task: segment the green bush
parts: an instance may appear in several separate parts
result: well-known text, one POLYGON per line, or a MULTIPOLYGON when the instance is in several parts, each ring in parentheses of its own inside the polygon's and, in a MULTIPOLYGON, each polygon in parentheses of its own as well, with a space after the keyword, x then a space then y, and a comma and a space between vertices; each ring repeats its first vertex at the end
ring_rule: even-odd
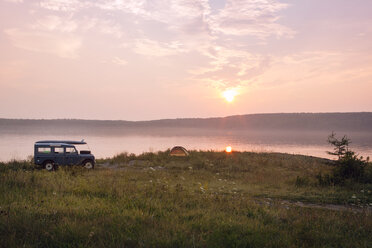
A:
POLYGON ((331 175, 326 174, 323 177, 320 173, 317 177, 318 181, 320 185, 344 185, 346 181, 351 181, 361 183, 372 183, 372 173, 370 167, 370 165, 366 171, 367 166, 369 163, 369 156, 365 160, 362 155, 360 157, 353 151, 349 149, 349 144, 351 144, 351 140, 347 136, 343 136, 341 140, 337 139, 335 133, 332 133, 328 138, 328 143, 334 146, 333 152, 328 152, 328 154, 338 156, 338 159, 334 162, 335 166, 333 170, 331 175))

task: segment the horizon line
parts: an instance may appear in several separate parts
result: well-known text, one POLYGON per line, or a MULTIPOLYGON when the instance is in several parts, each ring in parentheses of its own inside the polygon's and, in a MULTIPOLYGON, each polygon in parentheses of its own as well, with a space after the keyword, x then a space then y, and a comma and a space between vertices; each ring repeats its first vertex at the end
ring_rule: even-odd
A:
POLYGON ((266 115, 278 115, 283 114, 281 115, 292 114, 364 114, 362 113, 368 114, 372 114, 372 111, 360 111, 356 112, 287 112, 265 113, 258 113, 240 114, 224 116, 199 117, 186 117, 164 118, 158 119, 136 120, 113 119, 96 119, 74 118, 12 118, 0 117, 0 120, 23 120, 40 121, 38 120, 45 121, 64 120, 68 120, 95 121, 110 121, 133 122, 150 122, 155 121, 178 120, 184 120, 207 119, 221 119, 225 118, 243 116, 266 115))

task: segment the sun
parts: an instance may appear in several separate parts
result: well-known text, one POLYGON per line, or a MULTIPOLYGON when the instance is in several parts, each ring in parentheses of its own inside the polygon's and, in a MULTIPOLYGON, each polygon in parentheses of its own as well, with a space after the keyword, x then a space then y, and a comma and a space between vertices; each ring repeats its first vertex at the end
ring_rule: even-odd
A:
POLYGON ((234 101, 235 97, 237 94, 236 90, 230 89, 225 91, 224 91, 222 95, 223 95, 223 96, 227 102, 231 102, 234 101))
POLYGON ((232 147, 231 146, 227 146, 225 149, 225 150, 227 153, 231 153, 232 151, 232 147))

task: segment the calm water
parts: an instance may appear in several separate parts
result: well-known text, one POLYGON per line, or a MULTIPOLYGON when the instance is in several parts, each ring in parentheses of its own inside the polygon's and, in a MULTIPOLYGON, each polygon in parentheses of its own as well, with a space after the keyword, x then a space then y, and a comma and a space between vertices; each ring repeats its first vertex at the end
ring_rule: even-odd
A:
MULTIPOLYGON (((0 134, 0 161, 7 161, 13 159, 24 159, 33 154, 33 145, 35 141, 40 140, 56 139, 69 140, 80 140, 83 138, 88 142, 89 147, 94 155, 98 158, 110 157, 121 152, 125 152, 138 154, 144 152, 154 152, 167 149, 177 145, 183 146, 187 149, 206 150, 224 150, 226 146, 231 145, 233 150, 244 151, 267 152, 280 152, 284 153, 310 155, 321 157, 331 157, 325 153, 332 148, 326 143, 327 133, 280 133, 276 132, 268 133, 262 133, 230 132, 213 134, 209 133, 205 135, 200 132, 194 135, 189 133, 186 135, 142 135, 137 133, 132 135, 128 134, 124 135, 103 135, 87 134, 80 136, 68 134, 64 135, 36 134, 0 134)), ((353 141, 352 148, 360 154, 364 156, 372 156, 372 134, 357 134, 350 135, 353 141)))

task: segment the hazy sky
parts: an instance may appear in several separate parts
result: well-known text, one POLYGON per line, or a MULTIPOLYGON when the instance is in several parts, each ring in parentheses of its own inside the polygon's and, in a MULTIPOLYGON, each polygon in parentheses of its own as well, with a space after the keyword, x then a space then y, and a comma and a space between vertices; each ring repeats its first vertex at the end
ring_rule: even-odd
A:
POLYGON ((364 0, 167 0, 0 0, 0 118, 70 118, 144 120, 165 118, 222 116, 238 114, 277 112, 329 112, 372 111, 372 1, 364 0), (222 97, 226 89, 236 93, 235 99, 229 103, 222 97))

